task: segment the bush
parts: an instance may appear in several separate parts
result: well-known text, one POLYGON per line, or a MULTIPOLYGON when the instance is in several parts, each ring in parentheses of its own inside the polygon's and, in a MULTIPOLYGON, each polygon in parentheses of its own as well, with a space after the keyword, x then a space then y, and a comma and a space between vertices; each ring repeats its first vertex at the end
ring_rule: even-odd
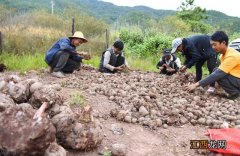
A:
POLYGON ((145 35, 141 32, 129 32, 125 30, 122 30, 120 33, 120 37, 124 42, 126 46, 125 50, 127 51, 127 54, 132 55, 139 57, 155 56, 156 55, 160 53, 165 49, 167 48, 171 48, 171 44, 173 37, 164 35, 163 34, 159 34, 145 33, 145 35))

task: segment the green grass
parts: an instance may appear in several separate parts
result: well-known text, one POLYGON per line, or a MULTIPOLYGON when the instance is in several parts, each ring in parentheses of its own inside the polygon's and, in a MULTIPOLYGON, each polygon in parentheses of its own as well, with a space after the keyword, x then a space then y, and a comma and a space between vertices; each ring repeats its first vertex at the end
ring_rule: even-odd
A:
MULTIPOLYGON (((203 71, 203 78, 209 75, 209 72, 207 67, 206 64, 205 64, 202 69, 203 71)), ((194 65, 191 69, 188 69, 188 71, 195 74, 195 70, 196 72, 195 67, 194 65)))
POLYGON ((83 107, 85 104, 85 100, 83 96, 78 92, 75 92, 70 95, 69 103, 72 105, 77 105, 83 107))
MULTIPOLYGON (((47 68, 48 65, 45 63, 44 59, 45 53, 38 53, 31 55, 29 54, 19 55, 3 52, 0 56, 0 63, 4 63, 10 71, 15 71, 24 72, 32 70, 36 70, 44 68, 47 68)), ((159 61, 159 57, 157 56, 153 56, 145 58, 138 58, 131 56, 127 56, 126 59, 130 69, 136 70, 151 71, 158 71, 156 67, 157 62, 159 61)), ((100 56, 92 56, 92 59, 87 61, 88 60, 83 60, 84 64, 90 65, 96 68, 100 67, 99 66, 100 56)), ((206 65, 204 65, 203 69, 203 73, 204 77, 209 74, 206 65)), ((195 68, 194 66, 190 69, 187 70, 194 73, 195 73, 195 68)))
MULTIPOLYGON (((157 71, 156 66, 156 65, 159 60, 159 58, 157 57, 149 57, 144 59, 142 58, 136 58, 132 56, 128 57, 126 57, 127 62, 131 70, 132 69, 136 70, 151 71, 157 71)), ((100 56, 93 56, 91 60, 88 61, 84 60, 84 64, 87 64, 92 66, 96 68, 100 68, 99 67, 100 56)))
POLYGON ((90 65, 96 68, 99 68, 100 56, 91 56, 93 57, 89 60, 83 60, 84 65, 85 64, 90 65))
POLYGON ((158 57, 152 57, 142 58, 128 57, 127 60, 128 64, 131 70, 132 69, 136 70, 151 71, 157 71, 156 64, 158 63, 159 59, 158 57))
POLYGON ((14 71, 25 72, 31 70, 35 70, 48 67, 47 66, 47 65, 44 61, 44 54, 42 53, 37 53, 32 55, 30 54, 19 55, 3 52, 0 56, 0 62, 6 65, 8 70, 14 71))
POLYGON ((105 151, 103 154, 103 156, 112 156, 112 155, 111 151, 105 151))

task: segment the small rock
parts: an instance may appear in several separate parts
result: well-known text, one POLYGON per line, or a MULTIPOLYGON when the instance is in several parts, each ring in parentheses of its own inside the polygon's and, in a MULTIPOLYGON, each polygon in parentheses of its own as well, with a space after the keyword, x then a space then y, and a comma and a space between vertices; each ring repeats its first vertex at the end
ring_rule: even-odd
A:
POLYGON ((30 91, 32 94, 37 90, 43 86, 43 84, 39 82, 37 82, 33 83, 30 87, 30 91))
POLYGON ((199 118, 198 121, 200 124, 205 124, 206 120, 205 118, 199 118))
POLYGON ((156 116, 157 112, 156 110, 151 110, 151 116, 156 116))
POLYGON ((45 150, 44 156, 66 156, 67 154, 65 149, 61 146, 54 142, 54 143, 51 144, 46 151, 45 150))
POLYGON ((113 144, 111 150, 113 156, 125 156, 126 154, 127 149, 126 145, 122 144, 113 144))
POLYGON ((156 119, 156 123, 158 127, 162 126, 162 120, 160 119, 156 119))
POLYGON ((163 128, 167 129, 169 127, 167 126, 169 125, 165 124, 164 123, 163 128))
POLYGON ((229 128, 229 125, 225 120, 222 124, 221 126, 220 124, 220 128, 229 128))
POLYGON ((188 101, 184 98, 182 98, 178 100, 178 103, 181 104, 186 104, 187 102, 188 101))
POLYGON ((132 118, 132 123, 136 123, 137 122, 137 118, 132 118))
POLYGON ((89 94, 92 95, 96 95, 96 92, 93 91, 89 91, 89 94))
POLYGON ((124 120, 129 123, 133 122, 131 120, 131 116, 127 115, 124 120))
POLYGON ((182 117, 184 116, 180 117, 180 122, 181 124, 185 124, 189 122, 188 121, 185 117, 182 117))
POLYGON ((62 88, 60 84, 53 84, 52 86, 56 91, 60 91, 62 88))
POLYGON ((210 126, 212 123, 213 122, 209 119, 206 120, 206 125, 210 126))
POLYGON ((127 115, 127 111, 123 110, 120 110, 118 114, 117 115, 117 120, 122 121, 124 120, 126 115, 127 115))
POLYGON ((138 120, 140 123, 144 121, 146 119, 144 117, 140 117, 138 120))
POLYGON ((202 99, 198 96, 194 96, 193 99, 193 100, 197 102, 201 100, 202 99))
POLYGON ((114 101, 113 100, 115 99, 114 96, 110 96, 109 99, 110 100, 114 101))
POLYGON ((235 127, 236 129, 240 129, 240 125, 236 125, 235 127))
POLYGON ((113 134, 118 135, 122 135, 124 132, 123 128, 116 124, 112 124, 111 127, 111 132, 112 130, 113 134))
POLYGON ((238 125, 240 125, 240 120, 237 120, 235 124, 238 125))
POLYGON ((0 91, 5 88, 5 87, 7 84, 7 82, 5 81, 0 81, 0 91))
POLYGON ((222 113, 219 111, 217 111, 216 114, 218 116, 222 116, 222 113))
POLYGON ((143 116, 145 116, 149 114, 148 110, 143 106, 141 106, 139 110, 139 113, 143 116))

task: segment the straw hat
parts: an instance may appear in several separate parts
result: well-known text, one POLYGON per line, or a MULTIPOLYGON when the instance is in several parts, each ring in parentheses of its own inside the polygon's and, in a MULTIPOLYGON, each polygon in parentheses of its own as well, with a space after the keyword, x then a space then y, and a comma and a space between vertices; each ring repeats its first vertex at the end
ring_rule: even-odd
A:
POLYGON ((73 36, 68 37, 71 38, 78 38, 83 40, 85 44, 87 42, 89 41, 85 38, 84 37, 83 33, 79 31, 76 31, 73 36))

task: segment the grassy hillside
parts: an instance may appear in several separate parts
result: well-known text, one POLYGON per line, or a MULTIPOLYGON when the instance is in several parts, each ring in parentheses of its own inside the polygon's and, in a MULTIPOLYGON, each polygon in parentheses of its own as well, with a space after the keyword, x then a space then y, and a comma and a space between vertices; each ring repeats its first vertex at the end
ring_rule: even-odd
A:
MULTIPOLYGON (((167 16, 174 15, 176 14, 176 11, 168 10, 156 10, 148 7, 142 6, 131 7, 119 6, 113 5, 112 3, 95 0, 54 0, 54 9, 55 13, 61 14, 66 8, 73 7, 97 18, 102 19, 111 24, 121 21, 121 22, 125 22, 132 21, 132 19, 136 19, 135 17, 139 16, 139 19, 144 18, 161 20, 163 18, 167 16)), ((205 22, 215 27, 221 29, 225 29, 228 33, 236 32, 240 32, 240 18, 228 16, 226 14, 216 11, 208 11, 209 19, 205 22)), ((43 9, 51 11, 51 1, 47 0, 42 0, 38 1, 34 0, 0 0, 0 4, 3 4, 9 8, 13 8, 19 12, 26 12, 35 9, 43 9)))

